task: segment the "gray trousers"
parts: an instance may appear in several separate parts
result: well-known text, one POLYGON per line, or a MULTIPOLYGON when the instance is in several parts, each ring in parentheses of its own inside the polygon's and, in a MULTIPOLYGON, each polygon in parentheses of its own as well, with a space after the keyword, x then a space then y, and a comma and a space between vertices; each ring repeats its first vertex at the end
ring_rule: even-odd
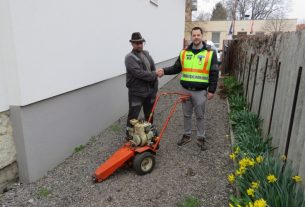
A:
POLYGON ((182 103, 182 107, 184 116, 184 134, 187 135, 191 135, 192 123, 192 116, 194 110, 196 118, 197 135, 197 139, 204 139, 205 137, 205 125, 204 121, 205 109, 205 105, 207 98, 207 92, 206 90, 200 91, 193 91, 182 88, 182 91, 185 93, 191 94, 192 96, 189 100, 184 103, 182 103))

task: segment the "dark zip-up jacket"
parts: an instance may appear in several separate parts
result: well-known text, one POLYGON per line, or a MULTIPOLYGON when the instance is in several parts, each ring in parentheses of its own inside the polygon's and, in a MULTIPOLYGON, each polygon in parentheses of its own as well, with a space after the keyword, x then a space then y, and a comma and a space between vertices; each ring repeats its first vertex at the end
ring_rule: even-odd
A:
MULTIPOLYGON (((211 93, 215 93, 217 87, 217 83, 219 75, 218 64, 216 51, 213 50, 213 53, 211 67, 209 73, 209 83, 206 83, 192 82, 180 80, 180 84, 185 88, 188 89, 190 88, 198 90, 207 90, 211 93)), ((164 68, 164 74, 167 75, 177 74, 181 72, 182 71, 182 67, 180 59, 180 54, 173 66, 164 68)), ((205 42, 203 42, 203 47, 200 49, 192 49, 193 43, 185 50, 189 51, 192 51, 195 55, 200 52, 207 49, 205 42)))
POLYGON ((158 88, 158 79, 156 74, 155 71, 156 70, 154 62, 152 58, 149 54, 148 51, 143 51, 144 54, 147 58, 149 60, 150 66, 151 71, 147 68, 145 64, 142 60, 138 52, 134 51, 131 51, 130 53, 126 55, 125 60, 126 72, 126 87, 128 88, 129 94, 129 95, 133 95, 142 97, 155 96, 157 92, 158 88))

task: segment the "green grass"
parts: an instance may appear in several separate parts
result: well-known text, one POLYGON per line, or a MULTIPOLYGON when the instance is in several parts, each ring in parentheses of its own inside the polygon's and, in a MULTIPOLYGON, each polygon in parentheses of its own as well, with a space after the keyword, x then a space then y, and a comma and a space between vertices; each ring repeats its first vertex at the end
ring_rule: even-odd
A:
POLYGON ((121 127, 117 124, 115 123, 110 126, 111 131, 116 132, 117 132, 121 131, 121 127))
POLYGON ((79 146, 74 148, 74 153, 76 153, 81 151, 86 147, 83 145, 79 145, 79 146))
POLYGON ((46 197, 51 194, 51 190, 44 187, 42 187, 38 189, 37 194, 40 198, 42 198, 46 197))
POLYGON ((177 205, 177 207, 199 207, 200 205, 200 200, 194 197, 186 197, 183 202, 177 205))

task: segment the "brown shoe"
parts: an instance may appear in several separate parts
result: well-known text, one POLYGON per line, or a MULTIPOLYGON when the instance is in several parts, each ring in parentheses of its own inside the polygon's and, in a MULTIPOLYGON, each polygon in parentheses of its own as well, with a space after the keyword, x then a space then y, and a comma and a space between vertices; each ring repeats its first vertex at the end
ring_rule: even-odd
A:
POLYGON ((183 135, 181 139, 177 142, 177 145, 180 146, 184 145, 191 141, 191 137, 188 135, 183 135))
POLYGON ((196 141, 197 145, 201 148, 202 151, 208 150, 207 149, 204 139, 196 139, 196 141))

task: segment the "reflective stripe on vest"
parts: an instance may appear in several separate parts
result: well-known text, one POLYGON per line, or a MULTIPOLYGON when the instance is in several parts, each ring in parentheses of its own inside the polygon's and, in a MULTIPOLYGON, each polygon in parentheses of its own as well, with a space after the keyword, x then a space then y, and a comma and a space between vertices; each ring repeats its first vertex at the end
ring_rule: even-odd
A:
POLYGON ((190 51, 182 50, 180 54, 180 59, 182 67, 182 75, 181 80, 185 81, 194 82, 201 82, 208 83, 209 81, 209 70, 210 70, 213 51, 209 51, 205 50, 195 55, 194 55, 192 51, 190 51))

